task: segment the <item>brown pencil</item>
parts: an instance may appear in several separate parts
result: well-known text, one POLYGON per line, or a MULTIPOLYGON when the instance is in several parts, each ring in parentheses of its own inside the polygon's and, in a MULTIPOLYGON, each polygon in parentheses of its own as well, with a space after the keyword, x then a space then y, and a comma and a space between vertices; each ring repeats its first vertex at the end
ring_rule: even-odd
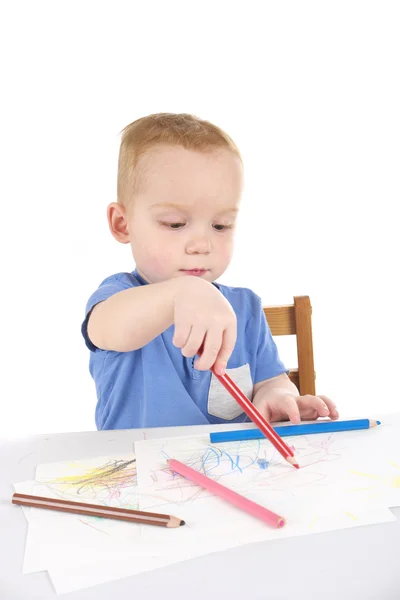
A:
POLYGON ((18 493, 14 493, 12 497, 12 503, 19 505, 84 515, 121 520, 125 521, 164 527, 173 528, 185 525, 185 521, 173 516, 121 508, 98 505, 37 496, 18 493))

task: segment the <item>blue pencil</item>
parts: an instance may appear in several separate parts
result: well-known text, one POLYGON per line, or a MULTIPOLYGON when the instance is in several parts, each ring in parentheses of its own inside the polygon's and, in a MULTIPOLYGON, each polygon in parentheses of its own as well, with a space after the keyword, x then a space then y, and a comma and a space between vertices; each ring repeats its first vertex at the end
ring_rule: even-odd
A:
MULTIPOLYGON (((381 424, 380 421, 365 419, 341 421, 321 421, 313 423, 294 425, 280 426, 272 428, 281 436, 290 436, 337 432, 342 431, 365 429, 371 428, 381 424)), ((262 439, 265 437, 259 429, 248 429, 242 430, 220 432, 210 433, 210 442, 215 443, 233 441, 239 441, 257 439, 262 439)))

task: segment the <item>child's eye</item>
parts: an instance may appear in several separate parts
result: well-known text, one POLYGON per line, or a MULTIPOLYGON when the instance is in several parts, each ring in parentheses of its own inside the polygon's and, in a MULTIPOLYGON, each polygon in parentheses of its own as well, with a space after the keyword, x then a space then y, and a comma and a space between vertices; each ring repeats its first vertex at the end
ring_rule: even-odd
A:
POLYGON ((230 225, 216 224, 212 226, 214 227, 214 229, 218 231, 222 231, 226 229, 230 229, 233 227, 230 225))
POLYGON ((175 229, 179 229, 185 225, 184 223, 178 223, 180 222, 174 223, 170 223, 164 222, 163 225, 169 227, 167 228, 175 229))

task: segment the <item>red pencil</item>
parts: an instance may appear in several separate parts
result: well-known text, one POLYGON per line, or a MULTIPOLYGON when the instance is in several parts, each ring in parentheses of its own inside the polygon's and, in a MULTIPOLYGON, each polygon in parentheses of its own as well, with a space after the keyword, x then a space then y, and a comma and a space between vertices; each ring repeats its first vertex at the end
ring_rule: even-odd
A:
POLYGON ((281 454, 290 464, 299 469, 299 465, 297 461, 294 457, 294 453, 279 435, 275 431, 267 421, 227 374, 219 375, 214 371, 214 367, 212 367, 211 371, 224 387, 230 392, 233 397, 243 409, 248 416, 281 454))

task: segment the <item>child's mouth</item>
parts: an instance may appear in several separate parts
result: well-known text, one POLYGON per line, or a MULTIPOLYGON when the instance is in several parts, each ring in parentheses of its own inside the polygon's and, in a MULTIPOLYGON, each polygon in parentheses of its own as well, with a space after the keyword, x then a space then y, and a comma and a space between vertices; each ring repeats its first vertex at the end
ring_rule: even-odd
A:
POLYGON ((181 272, 185 273, 185 274, 197 276, 201 276, 207 273, 208 270, 206 269, 192 269, 188 270, 184 269, 181 269, 181 272))

